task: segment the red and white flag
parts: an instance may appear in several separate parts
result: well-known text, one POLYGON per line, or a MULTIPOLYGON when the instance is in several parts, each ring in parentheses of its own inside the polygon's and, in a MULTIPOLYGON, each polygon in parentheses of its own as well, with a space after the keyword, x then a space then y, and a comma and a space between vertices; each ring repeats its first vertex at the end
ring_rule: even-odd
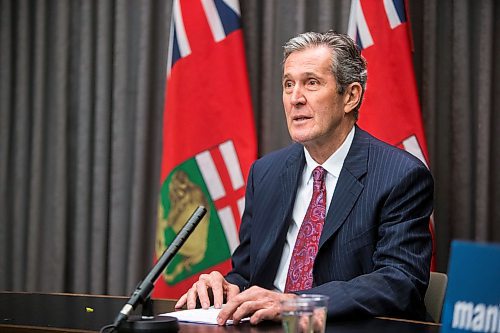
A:
MULTIPOLYGON (((420 159, 428 167, 428 154, 413 65, 412 54, 411 33, 405 4, 405 0, 352 0, 348 29, 348 33, 360 47, 367 62, 369 77, 363 103, 360 111, 358 124, 364 129, 386 142, 406 150, 420 159)), ((433 251, 431 270, 435 269, 435 245, 433 251)), ((429 226, 434 239, 434 223, 432 217, 429 226)))
POLYGON ((161 191, 159 200, 155 258, 158 258, 174 238, 197 206, 202 205, 208 209, 207 214, 174 258, 156 284, 155 297, 180 297, 197 279, 199 274, 213 270, 218 270, 225 274, 230 268, 230 257, 238 243, 238 232, 244 205, 245 183, 251 164, 256 158, 256 139, 247 72, 238 0, 174 0, 167 72, 167 83, 163 130, 163 145, 161 175, 161 191))

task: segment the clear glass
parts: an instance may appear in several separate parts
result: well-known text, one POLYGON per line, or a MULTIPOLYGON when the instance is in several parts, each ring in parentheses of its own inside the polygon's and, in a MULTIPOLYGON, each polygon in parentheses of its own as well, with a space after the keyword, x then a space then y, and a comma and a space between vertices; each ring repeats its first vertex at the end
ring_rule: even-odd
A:
POLYGON ((302 294, 295 298, 286 300, 281 302, 281 312, 283 328, 286 333, 322 333, 325 331, 327 312, 327 308, 329 297, 324 295, 302 294))

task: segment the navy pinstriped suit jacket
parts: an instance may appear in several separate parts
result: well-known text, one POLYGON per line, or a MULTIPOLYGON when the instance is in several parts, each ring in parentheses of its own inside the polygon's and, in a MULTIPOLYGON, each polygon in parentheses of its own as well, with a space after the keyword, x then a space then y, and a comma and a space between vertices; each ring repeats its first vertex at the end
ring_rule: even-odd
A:
MULTIPOLYGON (((428 284, 432 244, 428 224, 433 207, 433 180, 429 171, 418 159, 403 151, 381 142, 357 126, 353 142, 345 161, 326 218, 313 271, 313 288, 304 292, 330 295, 328 311, 329 318, 365 315, 372 316, 392 316, 424 320, 427 316, 423 300, 428 284)), ((295 144, 263 157, 255 162, 248 178, 245 209, 240 230, 240 245, 232 256, 233 269, 225 278, 230 282, 236 284, 243 290, 253 285, 274 289, 273 283, 280 260, 292 212, 299 180, 305 163, 303 145, 295 144)))

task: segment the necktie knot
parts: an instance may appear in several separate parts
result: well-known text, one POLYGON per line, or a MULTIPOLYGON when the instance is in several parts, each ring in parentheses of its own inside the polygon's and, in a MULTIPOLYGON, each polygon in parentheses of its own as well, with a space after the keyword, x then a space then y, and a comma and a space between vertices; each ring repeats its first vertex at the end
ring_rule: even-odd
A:
POLYGON ((326 174, 326 170, 322 167, 321 166, 317 166, 313 171, 312 173, 314 182, 313 186, 315 189, 319 189, 323 181, 326 174))

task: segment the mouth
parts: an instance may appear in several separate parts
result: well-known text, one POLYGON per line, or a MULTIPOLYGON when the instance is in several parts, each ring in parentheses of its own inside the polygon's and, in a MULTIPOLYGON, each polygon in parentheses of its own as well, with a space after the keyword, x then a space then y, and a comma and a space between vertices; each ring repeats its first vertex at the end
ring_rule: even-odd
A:
POLYGON ((292 117, 292 120, 295 122, 301 122, 306 121, 312 118, 312 117, 305 116, 301 115, 296 116, 292 117))

